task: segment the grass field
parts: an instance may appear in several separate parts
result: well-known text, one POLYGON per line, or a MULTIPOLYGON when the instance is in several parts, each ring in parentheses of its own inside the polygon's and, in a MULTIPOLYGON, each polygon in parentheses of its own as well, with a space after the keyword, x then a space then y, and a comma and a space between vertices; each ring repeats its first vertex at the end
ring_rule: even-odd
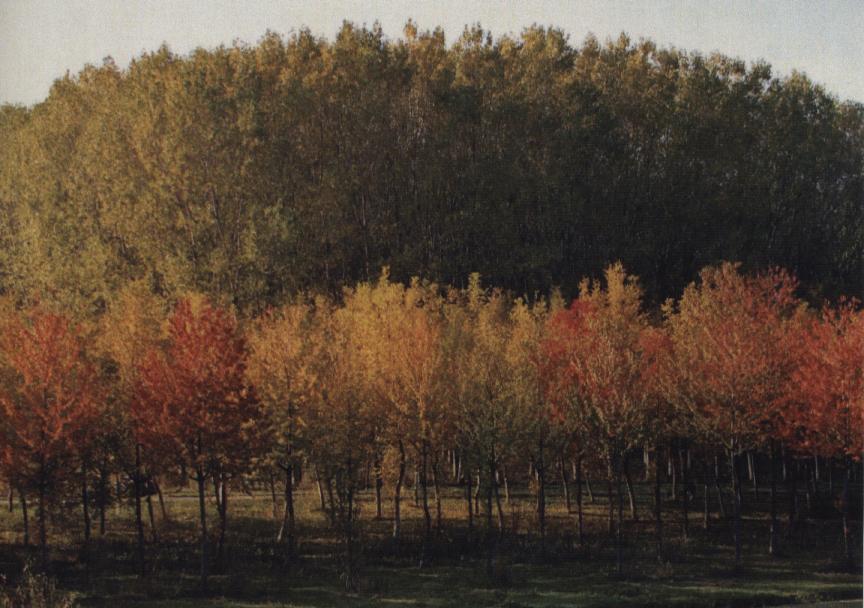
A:
MULTIPOLYGON (((625 521, 624 575, 616 575, 613 544, 606 533, 606 497, 598 496, 595 504, 586 506, 587 542, 580 548, 575 537, 575 516, 566 512, 561 495, 549 496, 549 539, 541 552, 530 495, 514 495, 510 508, 504 505, 508 528, 498 544, 494 582, 487 577, 482 528, 469 535, 459 488, 448 488, 443 501, 444 524, 429 550, 427 564, 419 565, 422 511, 413 505, 410 488, 405 492, 403 538, 397 545, 389 537, 391 520, 375 521, 371 491, 361 495, 358 592, 346 593, 340 579, 341 548, 319 507, 316 491, 306 482, 297 496, 298 557, 286 564, 274 539, 278 526, 269 494, 233 494, 225 559, 215 567, 206 596, 198 590, 197 500, 190 489, 175 490, 166 495, 169 521, 163 521, 155 504, 158 542, 153 542, 148 526, 147 577, 135 576, 133 511, 127 506, 110 508, 107 534, 102 538, 95 528, 89 573, 81 563, 80 508, 73 504, 52 523, 52 574, 60 588, 73 593, 77 605, 100 607, 243 607, 404 606, 601 607, 628 606, 764 606, 832 599, 861 598, 862 588, 860 561, 852 568, 842 565, 840 520, 808 518, 787 539, 784 519, 781 556, 767 556, 767 523, 749 493, 744 523, 744 568, 735 571, 729 524, 714 515, 707 531, 702 528, 702 512, 691 512, 689 540, 683 540, 681 508, 671 502, 664 513, 667 542, 663 561, 656 560, 647 486, 638 488, 642 521, 625 521)), ((28 551, 22 546, 20 510, 9 513, 4 506, 1 516, 0 568, 13 588, 28 551)), ((860 556, 861 522, 855 522, 856 554, 860 556)), ((215 528, 216 508, 211 503, 210 522, 215 528)))

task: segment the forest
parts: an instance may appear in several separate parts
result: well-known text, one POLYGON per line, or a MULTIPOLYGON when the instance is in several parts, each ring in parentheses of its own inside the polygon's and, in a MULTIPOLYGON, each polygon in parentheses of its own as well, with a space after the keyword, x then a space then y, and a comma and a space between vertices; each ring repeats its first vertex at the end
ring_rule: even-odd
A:
POLYGON ((268 33, 254 46, 240 45, 176 56, 166 47, 140 56, 123 70, 111 60, 56 81, 46 100, 30 108, 7 106, 0 111, 1 288, 19 298, 50 298, 82 312, 98 314, 126 282, 143 279, 166 298, 188 289, 224 299, 245 314, 255 314, 301 290, 317 290, 337 296, 341 287, 374 279, 384 265, 399 282, 415 276, 464 288, 471 273, 479 272, 489 284, 529 296, 559 286, 566 297, 575 296, 580 281, 618 260, 640 278, 652 305, 678 295, 703 267, 727 260, 742 262, 748 271, 780 266, 795 274, 812 300, 864 294, 864 212, 864 108, 859 101, 840 102, 801 74, 775 79, 769 65, 679 51, 624 37, 604 45, 591 38, 575 48, 561 31, 532 28, 515 40, 470 28, 448 46, 442 31, 422 32, 409 21, 402 39, 391 41, 379 30, 345 25, 332 43, 302 31, 287 38, 268 33))
POLYGON ((769 65, 660 47, 650 41, 588 39, 575 47, 561 30, 534 27, 502 38, 471 26, 452 42, 409 21, 400 39, 346 22, 332 42, 306 31, 177 56, 164 46, 119 68, 111 59, 59 79, 40 104, 0 107, 0 479, 9 497, 0 514, 0 606, 137 605, 427 605, 744 606, 860 596, 864 432, 864 123, 864 104, 839 100, 800 74, 774 78, 769 65))

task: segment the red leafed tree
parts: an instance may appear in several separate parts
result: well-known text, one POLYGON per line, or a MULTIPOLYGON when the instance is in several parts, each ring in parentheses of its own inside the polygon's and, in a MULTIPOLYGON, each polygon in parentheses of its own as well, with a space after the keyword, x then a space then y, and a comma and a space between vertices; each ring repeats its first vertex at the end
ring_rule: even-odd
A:
POLYGON ((3 415, 3 466, 21 492, 35 493, 37 497, 39 538, 43 569, 47 566, 46 512, 61 484, 74 474, 78 455, 86 444, 90 425, 97 415, 98 387, 95 370, 86 357, 83 339, 78 329, 62 316, 37 308, 27 314, 13 318, 6 327, 1 340, 7 377, 0 395, 0 411, 3 415))
MULTIPOLYGON (((662 442, 667 441, 680 431, 680 421, 675 410, 673 351, 671 339, 665 327, 647 327, 642 330, 639 339, 639 347, 641 354, 640 379, 646 424, 645 440, 656 445, 654 480, 654 508, 656 551, 658 559, 662 559, 663 535, 661 485, 661 467, 660 446, 662 442), (673 391, 670 395, 670 383, 673 391)), ((687 521, 686 490, 683 495, 685 534, 687 521)))
MULTIPOLYGON (((634 277, 627 276, 620 263, 608 268, 605 273, 605 285, 583 283, 579 299, 571 307, 556 314, 550 322, 546 353, 552 367, 560 376, 548 384, 553 402, 558 402, 562 418, 572 420, 571 425, 582 438, 595 440, 608 466, 610 495, 613 480, 617 486, 618 517, 616 539, 618 570, 622 567, 622 521, 623 499, 621 481, 628 452, 639 444, 650 431, 651 414, 644 385, 642 335, 650 328, 641 308, 641 291, 634 277)), ((610 531, 614 508, 610 501, 610 531)))
POLYGON ((212 480, 215 486, 220 525, 220 535, 217 555, 221 555, 227 522, 228 481, 250 466, 255 445, 255 422, 260 416, 259 404, 245 377, 247 349, 232 315, 206 302, 197 303, 185 298, 178 303, 169 321, 168 343, 164 349, 150 351, 141 365, 137 395, 132 410, 138 441, 151 449, 166 449, 177 455, 179 465, 192 472, 198 487, 201 542, 201 583, 206 588, 209 565, 205 494, 207 480, 212 480))
POLYGON ((844 550, 847 560, 851 560, 851 551, 849 521, 849 479, 852 461, 860 461, 864 447, 864 340, 864 311, 856 309, 856 302, 846 302, 835 308, 824 308, 821 316, 802 324, 789 343, 797 363, 784 403, 789 409, 792 446, 808 452, 831 458, 839 457, 844 460, 845 470, 841 509, 843 517, 844 550))
POLYGON ((688 286, 678 304, 677 312, 667 308, 670 332, 673 343, 676 380, 675 399, 686 412, 688 421, 707 444, 725 448, 729 456, 734 506, 735 565, 741 564, 741 522, 740 481, 737 460, 742 451, 757 448, 778 436, 786 422, 783 411, 776 406, 790 379, 792 359, 784 347, 786 334, 801 305, 794 295, 797 284, 791 276, 780 270, 753 276, 742 275, 737 265, 727 263, 718 267, 706 268, 700 274, 700 283, 688 286))

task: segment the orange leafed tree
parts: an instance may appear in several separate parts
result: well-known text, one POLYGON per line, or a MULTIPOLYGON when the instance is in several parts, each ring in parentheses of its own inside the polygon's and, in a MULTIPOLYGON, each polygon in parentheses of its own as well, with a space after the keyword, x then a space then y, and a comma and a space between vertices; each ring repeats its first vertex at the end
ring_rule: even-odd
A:
POLYGON ((357 498, 364 466, 369 460, 379 411, 364 368, 364 333, 357 330, 357 316, 345 308, 335 310, 323 300, 316 302, 315 318, 307 337, 315 345, 310 348, 310 362, 315 380, 311 387, 306 430, 309 457, 324 474, 330 497, 331 522, 337 526, 344 551, 344 568, 341 574, 346 590, 355 591, 357 562, 356 555, 357 520, 359 504, 357 498))
POLYGON ((513 400, 523 415, 523 447, 530 456, 537 478, 536 510, 541 543, 541 553, 545 551, 546 523, 546 489, 549 467, 556 455, 562 459, 559 463, 563 474, 563 447, 571 438, 565 426, 557 424, 553 403, 549 398, 550 394, 546 387, 548 366, 544 358, 543 345, 550 312, 562 307, 555 293, 552 303, 538 298, 532 305, 520 298, 514 302, 509 312, 509 330, 505 347, 505 357, 513 400))
POLYGON ((179 302, 169 321, 168 344, 164 350, 152 350, 141 364, 137 396, 133 403, 132 412, 138 441, 152 449, 166 449, 178 456, 178 464, 192 472, 198 487, 201 542, 201 583, 206 588, 209 563, 205 497, 206 480, 212 479, 216 490, 220 527, 219 552, 223 548, 227 519, 228 480, 248 467, 258 442, 253 439, 260 410, 255 394, 246 379, 247 344, 240 334, 234 317, 225 311, 208 303, 184 299, 179 302))
POLYGON ((757 448, 778 436, 786 422, 783 410, 777 406, 792 373, 792 359, 784 347, 786 335, 801 306, 794 293, 798 283, 782 270, 751 276, 740 274, 738 265, 728 263, 701 271, 699 283, 688 286, 678 304, 677 312, 667 307, 667 315, 674 351, 674 367, 677 377, 676 398, 686 411, 697 434, 708 444, 726 448, 729 458, 735 515, 734 532, 736 564, 741 562, 741 510, 737 459, 742 450, 757 448))
POLYGON ((91 422, 95 420, 99 400, 97 374, 86 356, 84 340, 79 330, 66 318, 37 307, 25 315, 14 317, 8 324, 2 338, 2 347, 8 376, 0 397, 4 435, 3 466, 20 490, 37 494, 39 537, 43 568, 47 566, 46 511, 61 483, 74 473, 78 455, 88 441, 91 422))
MULTIPOLYGON (((621 489, 621 480, 628 451, 637 446, 650 431, 650 425, 653 420, 644 381, 643 333, 649 330, 648 320, 642 311, 642 293, 634 277, 628 276, 620 263, 610 266, 605 273, 605 284, 583 282, 578 300, 552 318, 546 350, 551 365, 560 376, 549 385, 564 417, 572 420, 571 424, 581 436, 596 441, 607 463, 610 489, 614 479, 617 487, 618 515, 616 539, 618 568, 621 569, 621 548, 623 497, 621 489)), ((610 501, 610 523, 612 519, 612 505, 610 501)))
MULTIPOLYGON (((681 418, 675 408, 676 400, 676 370, 674 364, 672 343, 666 327, 647 327, 642 330, 639 340, 642 361, 640 367, 640 382, 646 419, 646 432, 644 436, 646 444, 653 443, 655 447, 654 494, 654 508, 656 551, 658 559, 662 559, 663 535, 661 486, 661 466, 660 445, 681 431, 681 418)), ((685 534, 687 522, 686 490, 683 495, 685 534)))
MULTIPOLYGON (((436 285, 413 279, 408 287, 390 281, 386 267, 376 284, 362 283, 352 290, 346 290, 343 316, 351 317, 351 330, 360 344, 358 352, 359 363, 372 399, 380 411, 380 422, 375 430, 376 441, 384 445, 389 444, 399 452, 393 499, 394 509, 393 537, 399 537, 401 518, 401 492, 409 450, 415 459, 421 489, 420 496, 424 515, 424 537, 427 543, 431 534, 432 519, 429 504, 428 482, 430 469, 437 502, 437 519, 440 524, 441 514, 439 487, 438 443, 442 436, 444 417, 442 393, 442 373, 444 369, 441 346, 442 321, 441 304, 436 285)), ((374 455, 376 471, 381 468, 381 454, 374 455)), ((380 496, 380 477, 376 482, 376 496, 380 496)), ((376 507, 380 515, 380 500, 376 500, 376 507)))
POLYGON ((268 463, 281 468, 285 476, 283 520, 277 538, 280 542, 284 539, 289 557, 293 555, 295 544, 294 484, 294 468, 301 462, 305 449, 305 432, 310 404, 317 379, 315 366, 316 350, 323 346, 311 337, 316 314, 312 306, 304 303, 295 303, 268 312, 257 321, 249 336, 250 346, 249 375, 264 408, 263 420, 270 443, 269 452, 266 456, 268 463))
MULTIPOLYGON (((103 378, 106 389, 105 405, 96 443, 97 465, 100 474, 97 494, 100 520, 100 529, 104 535, 109 470, 124 470, 131 480, 134 490, 138 569, 142 576, 145 570, 144 557, 144 531, 142 517, 142 495, 147 481, 159 489, 156 475, 170 470, 174 464, 171 451, 159 449, 142 452, 141 446, 132 435, 133 428, 130 422, 130 405, 136 397, 139 370, 144 359, 162 340, 165 315, 164 302, 152 292, 144 281, 136 281, 127 285, 109 302, 108 309, 99 319, 96 352, 106 363, 103 378)), ((147 494, 147 504, 153 526, 151 497, 147 494)))
POLYGON ((842 498, 844 549, 847 560, 851 560, 851 550, 849 520, 849 479, 852 461, 860 461, 864 450, 864 334, 864 311, 856 309, 856 302, 845 302, 835 308, 824 307, 821 316, 801 324, 788 343, 797 364, 783 402, 791 419, 787 427, 793 447, 830 458, 843 457, 845 471, 842 498))

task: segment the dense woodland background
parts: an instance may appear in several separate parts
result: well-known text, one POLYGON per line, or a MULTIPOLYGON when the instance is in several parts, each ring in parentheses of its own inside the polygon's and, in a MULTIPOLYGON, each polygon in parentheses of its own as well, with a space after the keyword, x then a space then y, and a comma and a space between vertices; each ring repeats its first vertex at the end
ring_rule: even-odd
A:
POLYGON ((840 101, 799 74, 774 79, 769 66, 629 41, 571 43, 559 29, 528 28, 518 39, 469 28, 451 45, 440 30, 422 33, 409 21, 400 40, 346 23, 332 43, 305 32, 179 56, 164 47, 120 68, 111 60, 56 81, 47 99, 31 108, 0 108, 0 475, 7 498, 0 519, 0 590, 0 607, 34 604, 56 584, 113 607, 131 588, 140 600, 217 594, 297 600, 307 579, 321 580, 329 602, 367 593, 374 600, 408 573, 414 595, 462 600, 474 593, 476 568, 489 588, 519 587, 511 573, 535 563, 535 588, 575 584, 603 605, 684 605, 722 603, 845 597, 860 590, 862 443, 864 435, 864 281, 864 104, 840 101), (608 585, 612 568, 620 581, 631 575, 641 591, 608 585))
POLYGON ((810 299, 861 294, 864 287, 864 105, 840 100, 799 74, 777 79, 768 65, 659 47, 651 41, 571 42, 560 30, 532 27, 517 37, 497 37, 475 26, 448 43, 442 31, 421 31, 409 21, 400 40, 346 23, 332 42, 303 31, 286 37, 268 32, 256 45, 240 44, 178 56, 165 47, 142 55, 124 69, 110 59, 56 81, 47 99, 30 108, 4 106, 0 112, 0 289, 21 299, 55 300, 76 310, 98 312, 129 280, 145 278, 155 292, 168 296, 189 290, 206 293, 252 314, 303 288, 338 294, 340 286, 374 278, 385 264, 396 281, 415 276, 464 287, 471 272, 479 272, 487 283, 530 295, 559 285, 571 297, 580 279, 618 260, 641 279, 650 303, 677 295, 702 267, 724 260, 742 260, 746 272, 778 264, 797 275, 810 299))

